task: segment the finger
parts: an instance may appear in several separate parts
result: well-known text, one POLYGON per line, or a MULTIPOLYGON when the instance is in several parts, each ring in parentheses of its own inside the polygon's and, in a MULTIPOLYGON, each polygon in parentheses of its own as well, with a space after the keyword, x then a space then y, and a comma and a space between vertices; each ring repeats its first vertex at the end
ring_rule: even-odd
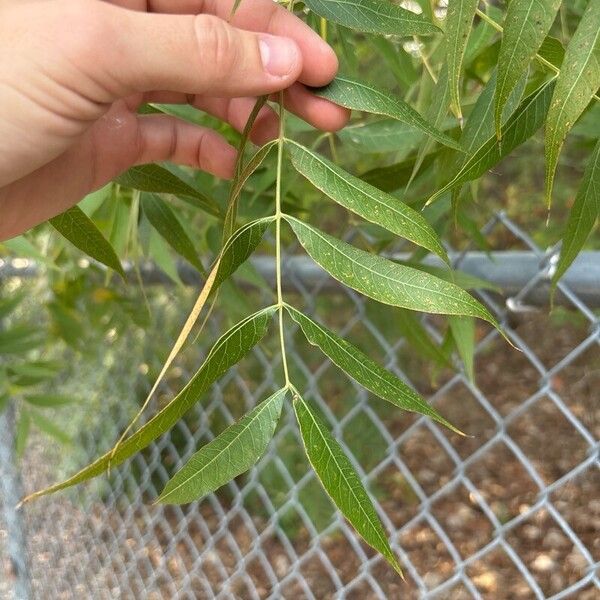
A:
POLYGON ((138 117, 118 111, 112 111, 84 135, 78 143, 67 152, 31 174, 0 190, 0 203, 3 217, 0 221, 0 240, 9 239, 65 211, 90 192, 103 186, 116 176, 133 165, 166 160, 201 169, 222 177, 232 177, 236 158, 236 150, 228 144, 214 131, 198 127, 167 116, 157 115, 138 117))
MULTIPOLYGON (((334 78, 338 68, 338 60, 332 48, 325 42, 307 25, 282 6, 278 6, 273 0, 242 0, 230 22, 236 27, 256 32, 264 32, 279 36, 289 37, 295 41, 302 52, 303 64, 300 80, 308 86, 325 86, 334 78)), ((208 13, 229 21, 235 0, 148 0, 148 10, 163 13, 185 13, 189 14, 208 13)))
POLYGON ((302 57, 296 43, 291 39, 249 32, 229 26, 224 20, 210 15, 164 15, 141 13, 97 2, 84 4, 85 11, 79 12, 76 21, 80 26, 69 35, 69 55, 93 79, 98 79, 104 89, 112 95, 108 100, 150 90, 165 89, 187 93, 234 97, 263 95, 289 87, 298 77, 302 69, 302 57))
MULTIPOLYGON (((157 92, 146 95, 143 101, 150 102, 180 104, 187 103, 229 124, 239 132, 244 130, 249 117, 255 106, 257 98, 222 98, 199 96, 192 97, 180 94, 165 92, 157 92)), ((265 106, 260 110, 250 134, 250 138, 253 143, 261 145, 277 137, 279 128, 277 115, 271 107, 265 106)))

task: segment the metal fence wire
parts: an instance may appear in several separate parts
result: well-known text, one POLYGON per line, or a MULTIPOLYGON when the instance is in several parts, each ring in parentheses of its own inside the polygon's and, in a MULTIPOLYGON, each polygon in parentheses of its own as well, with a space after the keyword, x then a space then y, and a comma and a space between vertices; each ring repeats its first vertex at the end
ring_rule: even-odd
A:
MULTIPOLYGON (((371 494, 405 572, 406 582, 399 579, 380 557, 363 544, 323 494, 307 464, 289 405, 267 454, 253 470, 202 501, 187 506, 163 507, 151 503, 171 474, 199 447, 278 387, 279 356, 268 340, 237 368, 232 369, 186 419, 142 453, 98 482, 27 505, 23 514, 32 593, 34 598, 265 599, 357 599, 420 598, 461 599, 600 598, 600 321, 589 300, 600 295, 600 280, 586 294, 561 283, 561 298, 570 315, 562 321, 549 318, 547 308, 537 309, 530 298, 547 288, 555 254, 542 250, 502 213, 489 222, 485 233, 499 231, 538 265, 526 282, 519 268, 512 274, 519 287, 508 296, 481 292, 480 296, 502 320, 508 335, 520 351, 512 350, 491 327, 478 329, 475 385, 459 367, 434 383, 413 382, 447 418, 469 435, 463 438, 426 419, 402 413, 373 398, 290 332, 292 370, 307 399, 320 407, 371 494)), ((386 316, 354 292, 340 288, 327 294, 329 325, 353 339, 406 381, 413 377, 413 351, 386 330, 386 316)), ((47 441, 37 440, 26 454, 22 469, 27 490, 49 483, 53 452, 47 441)), ((316 311, 328 279, 306 279, 288 264, 286 275, 297 305, 316 311)), ((172 397, 191 370, 186 361, 160 391, 159 400, 172 397)), ((99 446, 93 430, 82 436, 88 460, 108 448, 99 446)), ((107 413, 116 434, 129 421, 131 411, 114 412, 107 413)), ((423 319, 430 334, 440 342, 440 320, 423 319)), ((0 521, 0 545, 8 553, 6 526, 0 521)), ((11 598, 8 564, 6 583, 0 589, 11 598)), ((222 327, 218 314, 213 321, 215 333, 222 327)), ((201 357, 196 353, 188 364, 198 366, 201 357)), ((467 255, 454 255, 459 269, 467 255)))

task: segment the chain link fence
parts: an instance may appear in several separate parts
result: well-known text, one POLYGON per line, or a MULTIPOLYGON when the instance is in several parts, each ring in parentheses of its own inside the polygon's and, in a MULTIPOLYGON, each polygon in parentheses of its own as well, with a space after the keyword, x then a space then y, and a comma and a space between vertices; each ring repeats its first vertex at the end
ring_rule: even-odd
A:
MULTIPOLYGON (((598 252, 577 263, 580 275, 565 278, 556 301, 565 306, 549 317, 547 308, 537 308, 547 293, 555 254, 542 250, 502 213, 489 222, 485 234, 500 231, 521 254, 518 263, 473 262, 473 253, 453 254, 456 267, 472 272, 487 264, 480 276, 494 275, 505 293, 480 292, 480 296, 499 316, 518 351, 509 347, 493 329, 478 324, 474 384, 455 362, 455 369, 426 369, 393 326, 393 314, 350 291, 336 287, 322 274, 299 267, 293 256, 286 268, 287 292, 295 305, 313 312, 423 392, 448 419, 469 435, 463 438, 426 419, 399 412, 365 392, 289 331, 293 380, 307 399, 318 404, 369 490, 406 573, 405 583, 359 539, 332 507, 309 470, 289 405, 267 454, 253 470, 202 501, 177 508, 151 505, 163 485, 193 452, 279 386, 279 361, 275 341, 267 339, 247 360, 229 372, 175 429, 107 477, 24 507, 23 514, 31 593, 34 598, 264 599, 399 598, 481 599, 575 598, 589 600, 600 597, 600 344, 598 252)), ((109 386, 104 401, 93 406, 111 433, 100 443, 94 429, 81 433, 81 464, 103 452, 129 420, 132 412, 117 400, 123 391, 109 386)), ((61 451, 38 439, 29 448, 21 468, 27 492, 56 480, 52 465, 61 451)), ((206 349, 195 344, 158 394, 157 402, 168 401, 199 364, 206 349)), ((427 316, 423 322, 433 339, 442 343, 441 321, 427 316)), ((7 525, 0 522, 0 550, 11 551, 7 525)), ((11 566, 6 559, 6 582, 0 592, 11 598, 11 566)), ((216 314, 210 323, 214 335, 225 328, 223 315, 216 314)), ((128 373, 138 368, 125 360, 111 368, 128 373)))

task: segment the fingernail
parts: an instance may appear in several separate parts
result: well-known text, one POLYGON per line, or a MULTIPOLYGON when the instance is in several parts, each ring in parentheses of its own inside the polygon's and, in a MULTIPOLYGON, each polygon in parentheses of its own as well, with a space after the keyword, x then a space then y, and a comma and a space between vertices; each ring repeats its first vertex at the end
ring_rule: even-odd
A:
POLYGON ((291 40, 285 38, 273 36, 263 35, 259 41, 259 47, 263 66, 266 71, 273 76, 278 77, 284 77, 288 75, 295 66, 299 58, 296 44, 291 40))

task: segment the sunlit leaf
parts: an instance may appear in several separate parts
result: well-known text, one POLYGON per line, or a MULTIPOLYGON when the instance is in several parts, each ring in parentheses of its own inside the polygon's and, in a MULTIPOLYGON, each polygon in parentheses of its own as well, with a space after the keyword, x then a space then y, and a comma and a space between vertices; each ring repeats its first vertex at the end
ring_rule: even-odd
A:
POLYGON ((338 75, 328 86, 313 90, 317 95, 347 108, 387 116, 417 128, 441 143, 456 150, 461 150, 459 143, 440 131, 408 104, 393 94, 363 81, 352 79, 346 76, 338 75))
POLYGON ((554 287, 570 266, 582 248, 600 215, 600 141, 599 139, 589 160, 573 205, 570 212, 562 244, 560 257, 552 282, 554 287))
POLYGON ((366 219, 437 254, 444 260, 448 261, 447 254, 435 232, 421 214, 394 197, 351 175, 327 159, 304 147, 289 141, 288 146, 294 167, 316 187, 339 204, 366 219))
POLYGON ((288 390, 284 388, 272 395, 194 454, 166 485, 156 502, 171 504, 182 504, 197 500, 216 490, 234 478, 250 469, 263 455, 274 433, 288 390))
POLYGON ((494 112, 495 126, 497 137, 501 138, 501 124, 504 107, 512 91, 527 69, 544 40, 546 35, 553 23, 562 0, 513 0, 508 4, 503 27, 502 42, 498 59, 498 69, 494 112))
POLYGON ((487 321, 497 327, 497 321, 484 306, 468 293, 452 283, 446 282, 425 272, 398 264, 387 259, 358 249, 292 217, 286 217, 301 244, 312 258, 333 277, 347 286, 373 299, 383 303, 413 310, 442 314, 452 314, 474 316, 487 321))
POLYGON ((545 143, 546 157, 546 201, 550 206, 553 185, 558 159, 565 137, 581 115, 600 86, 600 1, 590 0, 575 32, 568 46, 547 115, 545 143))
POLYGON ((258 312, 237 324, 221 337, 212 348, 202 366, 178 395, 136 432, 122 442, 114 454, 110 451, 83 469, 71 478, 28 496, 26 501, 67 488, 97 476, 106 471, 109 465, 115 467, 137 452, 143 449, 168 430, 191 408, 199 401, 214 382, 219 378, 232 366, 238 363, 264 336, 271 318, 275 311, 275 307, 269 307, 258 312))
POLYGON ((329 430, 327 425, 317 411, 296 394, 294 398, 294 407, 308 459, 324 488, 336 506, 364 540, 383 555, 396 572, 401 573, 400 565, 389 544, 386 533, 370 498, 352 464, 329 430))
POLYGON ((305 0, 305 4, 313 11, 320 16, 354 30, 367 33, 399 35, 400 36, 425 35, 437 32, 440 30, 424 17, 416 14, 388 1, 374 0, 305 0))

